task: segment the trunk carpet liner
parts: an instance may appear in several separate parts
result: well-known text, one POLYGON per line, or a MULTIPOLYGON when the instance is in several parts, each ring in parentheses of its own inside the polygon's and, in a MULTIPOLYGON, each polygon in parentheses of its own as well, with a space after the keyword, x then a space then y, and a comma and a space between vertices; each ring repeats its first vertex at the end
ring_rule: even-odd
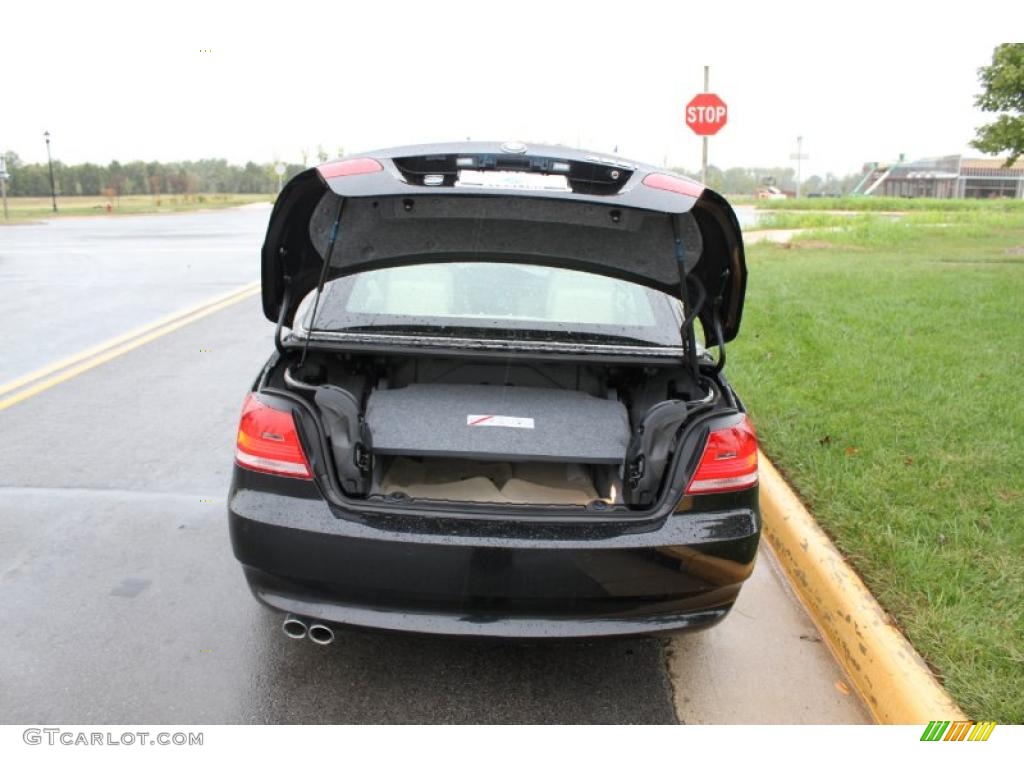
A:
POLYGON ((483 461, 536 461, 591 464, 620 464, 625 460, 630 434, 627 412, 622 403, 571 390, 510 386, 416 383, 394 390, 374 390, 368 398, 365 419, 371 434, 373 452, 382 455, 460 457, 483 461))
POLYGON ((584 467, 573 464, 543 464, 533 463, 513 464, 498 462, 485 463, 458 459, 433 459, 417 460, 398 456, 389 466, 383 477, 380 490, 384 494, 402 492, 413 498, 499 503, 528 503, 585 505, 599 496, 584 467))

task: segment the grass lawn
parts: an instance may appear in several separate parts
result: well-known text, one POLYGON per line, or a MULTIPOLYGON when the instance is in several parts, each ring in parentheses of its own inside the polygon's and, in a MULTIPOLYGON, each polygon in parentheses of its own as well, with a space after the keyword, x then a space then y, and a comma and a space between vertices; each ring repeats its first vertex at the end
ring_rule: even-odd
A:
POLYGON ((748 249, 749 281, 742 334, 730 348, 730 376, 754 416, 764 448, 970 717, 1009 723, 1024 722, 1024 207, 978 209, 969 205, 954 214, 913 214, 897 221, 880 216, 854 217, 840 230, 808 232, 789 245, 757 244, 748 249))
POLYGON ((851 218, 874 214, 864 214, 839 211, 797 210, 792 211, 786 210, 766 212, 760 211, 753 224, 743 227, 745 231, 834 227, 846 224, 851 218))
POLYGON ((840 198, 816 198, 758 199, 753 203, 759 208, 778 210, 840 211, 940 211, 944 212, 961 211, 1000 211, 1010 213, 1024 213, 1024 200, 1000 199, 983 200, 977 199, 891 198, 871 196, 857 196, 840 198))
MULTIPOLYGON (((100 196, 57 197, 58 213, 53 214, 51 197, 40 198, 8 197, 9 223, 19 223, 39 219, 89 215, 102 216, 122 214, 177 212, 236 206, 254 202, 272 201, 274 196, 262 194, 209 194, 179 195, 134 195, 110 199, 100 196), (107 212, 108 203, 112 210, 107 212)), ((0 208, 0 225, 5 224, 0 208)))

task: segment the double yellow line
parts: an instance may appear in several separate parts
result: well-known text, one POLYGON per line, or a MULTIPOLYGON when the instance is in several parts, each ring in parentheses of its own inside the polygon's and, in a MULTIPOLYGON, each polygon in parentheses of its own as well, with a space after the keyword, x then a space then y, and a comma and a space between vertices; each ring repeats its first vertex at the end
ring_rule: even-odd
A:
POLYGON ((167 316, 100 344, 36 370, 0 386, 0 411, 42 392, 200 319, 258 294, 260 289, 260 282, 253 282, 176 313, 167 316))

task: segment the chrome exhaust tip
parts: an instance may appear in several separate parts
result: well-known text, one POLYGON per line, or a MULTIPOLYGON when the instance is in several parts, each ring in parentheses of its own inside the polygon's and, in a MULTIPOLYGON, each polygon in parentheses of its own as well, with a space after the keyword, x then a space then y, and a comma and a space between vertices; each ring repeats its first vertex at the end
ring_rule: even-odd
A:
POLYGON ((328 645, 332 643, 335 637, 332 629, 325 625, 317 623, 309 626, 308 633, 310 639, 315 643, 321 645, 328 645))
POLYGON ((282 624, 282 629, 289 638, 296 639, 301 639, 305 637, 307 633, 307 626, 304 620, 293 615, 287 615, 282 624))

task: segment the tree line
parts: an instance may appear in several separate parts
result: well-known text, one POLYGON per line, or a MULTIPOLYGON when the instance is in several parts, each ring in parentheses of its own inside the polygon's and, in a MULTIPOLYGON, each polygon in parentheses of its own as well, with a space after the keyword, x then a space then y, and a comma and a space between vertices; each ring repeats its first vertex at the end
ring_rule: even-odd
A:
MULTIPOLYGON (((171 195, 252 193, 275 194, 279 185, 274 163, 249 162, 244 165, 232 165, 222 158, 168 163, 136 161, 124 163, 113 161, 106 166, 93 163, 70 165, 56 160, 53 165, 56 190, 59 196, 171 195)), ((782 167, 738 167, 723 169, 713 165, 708 168, 707 186, 728 194, 753 194, 768 185, 792 192, 796 188, 795 169, 782 167)), ((7 152, 8 194, 12 196, 42 197, 50 195, 49 169, 46 163, 23 163, 14 152, 7 152)), ((826 173, 825 177, 814 175, 802 180, 801 189, 804 194, 845 194, 851 191, 864 174, 856 173, 841 177, 826 173)), ((286 164, 284 182, 306 168, 300 164, 286 164)), ((699 171, 676 168, 672 170, 699 179, 699 171)))
MULTIPOLYGON (((786 167, 736 167, 724 169, 709 164, 707 176, 707 186, 715 190, 728 194, 753 195, 759 190, 771 186, 786 192, 793 192, 796 188, 796 172, 794 168, 786 167)), ((802 194, 842 195, 849 194, 863 178, 865 172, 857 172, 843 176, 837 176, 829 172, 823 176, 813 175, 803 178, 800 185, 802 194)), ((681 168, 672 168, 675 172, 700 180, 700 172, 681 168)))
MULTIPOLYGON (((165 163, 137 161, 124 163, 113 161, 107 165, 88 163, 70 165, 54 160, 53 169, 56 191, 59 196, 132 195, 187 195, 205 193, 277 193, 278 181, 274 163, 263 164, 249 162, 242 166, 229 164, 224 158, 165 163)), ((8 175, 8 194, 12 196, 41 197, 50 195, 49 169, 47 163, 23 163, 14 152, 7 151, 5 156, 8 175)), ((284 182, 305 169, 303 165, 287 164, 284 182)))

